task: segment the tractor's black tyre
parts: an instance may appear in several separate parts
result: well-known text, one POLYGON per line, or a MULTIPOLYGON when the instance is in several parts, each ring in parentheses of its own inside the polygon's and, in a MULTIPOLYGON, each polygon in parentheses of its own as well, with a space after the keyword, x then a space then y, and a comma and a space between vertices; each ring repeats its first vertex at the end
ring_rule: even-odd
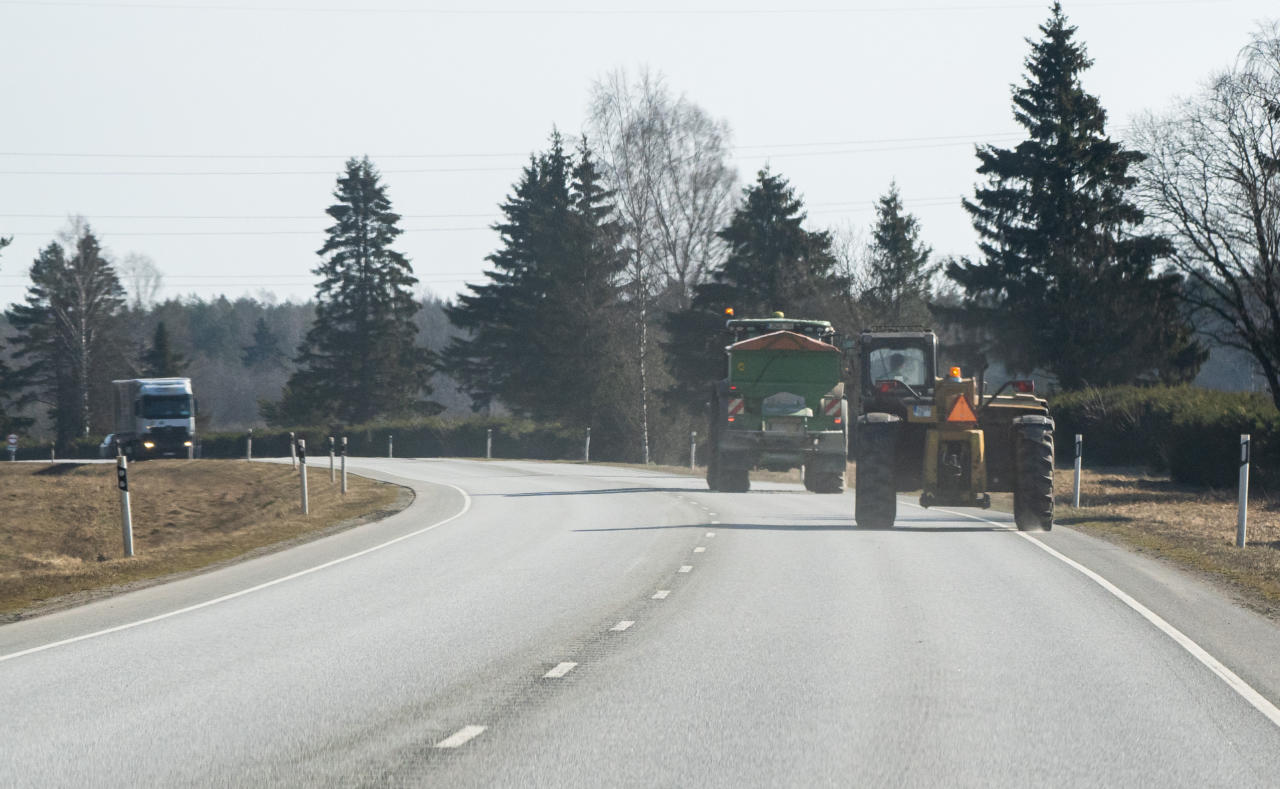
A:
POLYGON ((1020 530, 1036 529, 1051 530, 1054 510, 1053 483, 1054 457, 1053 422, 1050 418, 1042 416, 1017 417, 1013 422, 1014 458, 1015 463, 1014 512, 1016 526, 1020 530))
POLYGON ((750 491, 749 469, 721 468, 719 474, 719 491, 739 493, 750 491))
POLYGON ((709 448, 706 476, 708 486, 711 491, 718 491, 720 488, 720 477, 718 457, 718 453, 713 446, 709 448))
POLYGON ((889 414, 873 413, 860 417, 857 432, 856 474, 855 487, 855 523, 861 529, 891 529, 896 516, 896 491, 894 479, 895 460, 900 418, 889 414))
POLYGON ((719 417, 721 405, 717 389, 713 386, 709 403, 708 427, 707 464, 706 478, 710 491, 720 491, 720 463, 718 443, 719 435, 719 417))

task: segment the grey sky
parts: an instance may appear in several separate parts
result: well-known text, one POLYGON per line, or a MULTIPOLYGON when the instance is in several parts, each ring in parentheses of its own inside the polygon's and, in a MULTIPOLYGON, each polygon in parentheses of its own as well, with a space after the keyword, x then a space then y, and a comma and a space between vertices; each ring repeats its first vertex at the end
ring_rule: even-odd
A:
MULTIPOLYGON (((488 227, 530 151, 542 149, 554 124, 570 135, 581 131, 590 83, 613 68, 648 66, 663 73, 670 87, 731 124, 742 181, 766 163, 791 180, 810 206, 810 227, 865 226, 892 178, 937 254, 972 253, 975 236, 958 202, 975 183, 973 141, 1015 142, 1008 87, 1021 78, 1026 45, 1048 13, 1048 2, 961 0, 805 2, 799 11, 778 0, 617 3, 376 3, 226 2, 0 1, 0 235, 16 236, 0 257, 0 305, 21 299, 29 262, 73 213, 85 215, 116 259, 135 251, 152 257, 167 279, 163 295, 276 292, 281 298, 307 299, 336 175, 347 156, 369 154, 379 166, 407 232, 400 241, 424 287, 446 298, 479 278, 497 237, 488 227)), ((1280 14, 1274 1, 1067 2, 1064 7, 1096 62, 1084 84, 1108 109, 1113 136, 1121 138, 1132 114, 1162 108, 1232 61, 1258 23, 1280 14)))

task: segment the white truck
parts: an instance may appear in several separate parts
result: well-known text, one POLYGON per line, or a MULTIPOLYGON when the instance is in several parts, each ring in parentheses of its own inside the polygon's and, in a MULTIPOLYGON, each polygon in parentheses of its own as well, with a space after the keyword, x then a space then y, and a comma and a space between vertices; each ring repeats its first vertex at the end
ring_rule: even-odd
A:
POLYGON ((189 378, 116 379, 113 383, 113 407, 115 430, 112 442, 113 448, 131 459, 161 457, 186 457, 194 444, 196 401, 189 378))

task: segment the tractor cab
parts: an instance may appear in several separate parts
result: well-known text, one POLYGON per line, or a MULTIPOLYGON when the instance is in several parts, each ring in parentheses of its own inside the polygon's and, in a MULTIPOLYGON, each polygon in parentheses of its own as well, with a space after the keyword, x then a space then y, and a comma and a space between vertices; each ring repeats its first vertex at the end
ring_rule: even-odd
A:
POLYGON ((913 415, 919 418, 932 418, 932 412, 914 413, 933 405, 937 375, 937 339, 935 334, 926 328, 892 328, 863 331, 857 342, 861 401, 861 412, 881 412, 893 414, 904 420, 910 420, 913 415))

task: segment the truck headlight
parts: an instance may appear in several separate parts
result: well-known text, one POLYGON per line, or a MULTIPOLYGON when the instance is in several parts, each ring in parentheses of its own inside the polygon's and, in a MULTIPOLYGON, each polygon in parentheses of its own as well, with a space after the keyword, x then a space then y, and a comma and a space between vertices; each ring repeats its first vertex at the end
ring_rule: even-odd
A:
POLYGON ((191 441, 185 441, 184 444, 185 447, 190 447, 193 445, 191 441))
POLYGON ((145 449, 153 449, 156 445, 150 441, 146 441, 142 443, 145 449))

